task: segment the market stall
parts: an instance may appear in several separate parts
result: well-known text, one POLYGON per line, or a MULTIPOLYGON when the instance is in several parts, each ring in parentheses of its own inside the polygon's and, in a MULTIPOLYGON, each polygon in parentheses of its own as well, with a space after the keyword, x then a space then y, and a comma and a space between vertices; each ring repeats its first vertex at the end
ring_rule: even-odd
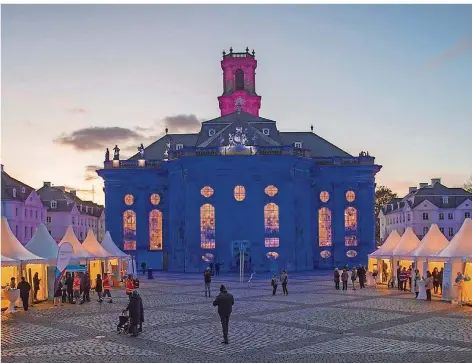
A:
POLYGON ((410 226, 405 231, 400 240, 392 251, 391 256, 393 260, 393 274, 396 282, 397 274, 397 269, 399 268, 403 269, 404 268, 408 269, 413 267, 414 258, 410 254, 420 245, 420 241, 410 226))
POLYGON ((96 238, 92 230, 93 229, 89 229, 86 237, 82 245, 85 250, 96 258, 88 260, 88 268, 90 276, 92 283, 92 288, 94 288, 96 279, 98 274, 102 275, 107 269, 107 261, 109 257, 114 257, 102 247, 96 238))
POLYGON ((88 252, 79 241, 75 235, 72 226, 68 226, 68 227, 64 236, 59 244, 60 247, 64 242, 68 242, 72 245, 74 252, 72 257, 73 261, 77 261, 81 265, 87 265, 88 260, 97 258, 96 256, 88 252))
MULTIPOLYGON (((2 290, 1 299, 1 308, 2 310, 9 307, 11 298, 10 287, 11 277, 15 277, 15 280, 17 279, 20 262, 17 260, 3 256, 0 256, 1 260, 1 286, 2 290)), ((13 299, 13 303, 14 303, 17 298, 13 299)), ((14 282, 17 284, 18 280, 14 282)))
POLYGON ((130 258, 130 256, 126 254, 118 248, 112 239, 109 231, 107 231, 101 245, 105 250, 113 256, 115 256, 108 259, 107 268, 107 273, 111 276, 111 280, 114 286, 118 286, 119 282, 123 280, 123 276, 126 274, 126 270, 127 262, 130 258))
POLYGON ((37 272, 40 282, 37 297, 38 300, 44 300, 48 298, 47 279, 47 261, 43 258, 32 253, 25 248, 14 235, 5 217, 1 217, 1 250, 2 256, 19 261, 19 266, 16 276, 11 276, 8 278, 15 277, 17 284, 23 275, 33 288, 33 278, 37 272))
MULTIPOLYGON (((470 271, 467 263, 464 263, 464 257, 467 256, 472 255, 472 221, 470 218, 466 218, 460 229, 450 242, 437 256, 439 258, 443 258, 447 261, 444 265, 443 282, 443 299, 456 300, 458 296, 457 293, 457 289, 455 285, 455 280, 458 274, 470 271)), ((468 295, 468 299, 472 299, 472 295, 468 295)), ((470 287, 466 290, 469 291, 470 287)))
POLYGON ((378 273, 378 283, 387 283, 392 275, 393 259, 392 261, 391 255, 393 250, 399 241, 400 241, 401 237, 396 230, 393 230, 383 244, 377 250, 372 253, 368 255, 368 271, 372 272, 377 269, 378 273))

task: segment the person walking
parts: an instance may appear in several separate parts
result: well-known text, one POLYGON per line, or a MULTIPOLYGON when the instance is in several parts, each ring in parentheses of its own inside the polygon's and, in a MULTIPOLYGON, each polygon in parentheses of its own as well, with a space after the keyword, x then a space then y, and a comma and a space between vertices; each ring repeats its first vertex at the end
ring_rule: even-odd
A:
POLYGON ((433 288, 433 279, 432 275, 430 271, 427 271, 427 276, 425 280, 425 286, 427 298, 427 301, 431 301, 431 291, 433 288))
POLYGON ((365 288, 365 284, 366 272, 365 268, 362 266, 360 266, 357 271, 358 277, 359 277, 360 289, 361 289, 365 288))
POLYGON ((335 289, 338 290, 340 289, 340 274, 338 268, 335 268, 334 273, 334 279, 335 285, 335 289))
POLYGON ((38 293, 40 289, 40 283, 41 279, 39 279, 39 275, 37 271, 34 275, 33 280, 33 289, 34 293, 33 297, 33 301, 36 302, 38 301, 37 298, 38 293))
POLYGON ((218 306, 218 314, 219 314, 222 326, 223 334, 224 341, 221 343, 229 344, 228 335, 229 326, 229 322, 230 316, 232 312, 232 307, 234 304, 234 296, 228 293, 224 285, 220 285, 220 293, 213 302, 213 306, 218 306))
POLYGON ((415 270, 414 281, 414 287, 416 298, 418 297, 419 293, 419 284, 420 278, 421 280, 420 274, 418 269, 415 270))
POLYGON ((220 272, 220 268, 221 266, 220 262, 216 262, 215 265, 216 276, 219 276, 220 272))
POLYGON ((127 278, 125 288, 126 295, 128 295, 128 297, 131 297, 131 295, 134 290, 134 284, 133 279, 131 273, 127 278))
POLYGON ((142 299, 141 301, 137 291, 133 291, 129 298, 129 303, 125 310, 129 311, 130 323, 129 331, 134 337, 138 335, 138 326, 141 321, 141 307, 142 299))
POLYGON ((145 261, 144 260, 141 264, 142 272, 144 276, 146 272, 146 267, 147 265, 145 261))
POLYGON ((274 296, 276 295, 277 287, 278 287, 278 283, 277 276, 274 274, 271 280, 271 285, 273 290, 272 291, 272 295, 274 296))
POLYGON ((281 278, 280 277, 281 282, 283 291, 283 295, 288 295, 287 285, 288 283, 288 275, 285 269, 283 271, 282 269, 281 278))
POLYGON ((112 303, 112 298, 110 290, 111 288, 110 281, 107 273, 104 273, 103 284, 103 288, 104 292, 103 293, 103 298, 108 297, 109 299, 108 303, 112 303))
POLYGON ((102 291, 103 293, 103 284, 100 273, 99 275, 98 273, 97 276, 95 287, 95 291, 97 292, 98 296, 98 302, 103 302, 102 291))
POLYGON ((205 297, 211 297, 211 289, 210 291, 211 279, 212 275, 211 270, 208 266, 205 270, 204 275, 204 281, 205 293, 205 297))
POLYGON ((351 278, 353 289, 354 290, 356 290, 355 285, 355 284, 357 277, 357 271, 355 267, 353 267, 351 273, 351 278))
POLYGON ((341 275, 341 279, 343 284, 343 291, 346 290, 347 290, 348 282, 349 275, 346 269, 343 269, 343 271, 341 275))
POLYGON ((73 302, 73 290, 74 280, 70 272, 66 272, 66 282, 67 298, 68 302, 72 304, 73 302))
POLYGON ((20 291, 20 296, 23 305, 24 311, 28 311, 29 295, 31 288, 30 284, 26 281, 24 277, 21 277, 21 280, 19 284, 18 282, 18 288, 20 291))
POLYGON ((62 291, 61 302, 62 304, 66 303, 67 299, 67 280, 65 276, 63 276, 62 281, 62 291))
POLYGON ((78 303, 80 301, 81 291, 81 282, 78 274, 76 272, 73 282, 73 287, 74 303, 78 303))

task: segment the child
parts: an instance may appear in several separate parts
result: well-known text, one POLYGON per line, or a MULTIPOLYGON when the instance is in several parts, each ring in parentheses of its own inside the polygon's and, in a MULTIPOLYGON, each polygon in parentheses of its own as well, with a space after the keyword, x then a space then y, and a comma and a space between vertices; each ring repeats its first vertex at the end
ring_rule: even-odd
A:
POLYGON ((61 280, 59 280, 56 290, 54 294, 53 304, 54 306, 58 306, 60 303, 61 307, 63 305, 62 300, 62 289, 63 285, 61 280))
POLYGON ((273 275, 271 282, 271 286, 273 287, 273 291, 272 295, 275 296, 277 290, 278 284, 277 276, 275 275, 273 275))

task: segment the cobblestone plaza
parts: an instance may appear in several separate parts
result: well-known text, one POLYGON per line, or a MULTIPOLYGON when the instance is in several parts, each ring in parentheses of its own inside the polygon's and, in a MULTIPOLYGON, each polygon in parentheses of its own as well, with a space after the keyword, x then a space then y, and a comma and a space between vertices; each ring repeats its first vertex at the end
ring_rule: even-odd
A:
POLYGON ((114 290, 114 304, 96 302, 96 296, 92 296, 92 302, 82 305, 66 305, 54 308, 46 303, 37 305, 27 312, 20 311, 14 315, 2 316, 2 362, 113 362, 371 362, 472 362, 472 309, 441 302, 415 301, 412 295, 394 289, 378 288, 343 292, 334 290, 330 275, 319 273, 312 275, 291 275, 288 287, 289 296, 272 296, 268 277, 256 279, 249 288, 247 283, 239 283, 235 275, 215 277, 212 284, 212 298, 204 298, 202 277, 198 275, 160 274, 153 280, 142 280, 140 290, 145 310, 144 332, 137 338, 115 334, 119 314, 126 305, 127 299, 122 289, 114 290), (223 345, 220 321, 212 302, 222 282, 235 297, 234 311, 230 319, 229 345, 223 345))

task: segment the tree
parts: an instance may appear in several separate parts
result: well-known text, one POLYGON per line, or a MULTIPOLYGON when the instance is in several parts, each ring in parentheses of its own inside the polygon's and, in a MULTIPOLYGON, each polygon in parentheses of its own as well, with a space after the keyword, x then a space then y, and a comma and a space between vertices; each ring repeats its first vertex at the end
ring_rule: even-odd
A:
POLYGON ((463 186, 463 189, 470 193, 472 193, 472 176, 468 179, 469 180, 465 182, 463 186))
POLYGON ((375 193, 375 237, 378 245, 380 241, 380 227, 379 214, 382 208, 384 208, 392 199, 397 198, 397 193, 392 192, 392 190, 385 186, 377 186, 375 193))

